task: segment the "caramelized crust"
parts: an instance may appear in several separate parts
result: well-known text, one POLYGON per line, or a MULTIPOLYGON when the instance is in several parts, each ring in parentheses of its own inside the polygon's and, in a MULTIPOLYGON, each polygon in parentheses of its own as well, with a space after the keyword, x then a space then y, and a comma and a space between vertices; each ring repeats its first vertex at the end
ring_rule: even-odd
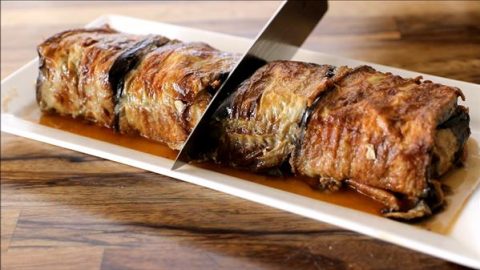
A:
POLYGON ((415 79, 405 79, 391 74, 378 72, 369 67, 359 67, 336 83, 335 88, 322 99, 313 113, 305 131, 305 136, 300 148, 293 157, 293 162, 296 173, 313 177, 330 177, 340 180, 352 179, 357 183, 402 194, 409 197, 418 198, 424 197, 428 186, 429 173, 428 169, 431 162, 431 152, 434 145, 437 126, 451 116, 456 107, 457 97, 462 94, 458 89, 415 79))
MULTIPOLYGON (((421 80, 421 78, 406 79, 365 66, 354 69, 290 61, 276 61, 267 64, 258 70, 237 89, 220 107, 212 120, 212 131, 218 138, 218 145, 212 153, 200 153, 217 162, 254 171, 286 171, 311 178, 305 181, 315 188, 335 191, 346 185, 386 205, 385 216, 400 219, 413 219, 429 215, 445 201, 438 178, 459 162, 466 141, 470 134, 468 109, 457 105, 458 96, 464 97, 459 89, 421 80)), ((173 149, 180 149, 209 103, 213 95, 239 59, 238 55, 219 51, 203 43, 184 43, 159 36, 138 36, 119 33, 107 27, 66 31, 51 37, 38 47, 40 70, 37 82, 37 102, 42 110, 85 119, 102 126, 113 127, 123 133, 134 133, 166 144, 173 149)))
POLYGON ((93 29, 80 29, 63 32, 48 39, 38 47, 40 66, 40 71, 37 83, 37 102, 43 111, 54 111, 60 114, 83 118, 102 126, 112 127, 114 118, 114 106, 113 93, 108 78, 108 73, 113 62, 119 54, 139 41, 139 37, 116 32, 108 27, 93 29))
POLYGON ((232 69, 238 58, 236 55, 219 51, 203 43, 183 43, 174 41, 169 44, 159 48, 145 55, 138 65, 125 77, 123 92, 118 104, 119 122, 120 131, 124 133, 137 133, 145 137, 165 143, 172 149, 179 149, 199 119, 209 102, 213 94, 220 86, 227 73, 232 69))
POLYGON ((216 153, 215 161, 233 166, 247 168, 257 171, 279 167, 288 157, 294 149, 300 133, 300 126, 302 117, 307 107, 311 106, 316 97, 328 88, 334 70, 334 66, 312 64, 292 61, 276 61, 268 64, 256 71, 252 77, 245 81, 228 101, 224 103, 221 109, 222 113, 226 117, 217 124, 221 134, 219 146, 216 153))

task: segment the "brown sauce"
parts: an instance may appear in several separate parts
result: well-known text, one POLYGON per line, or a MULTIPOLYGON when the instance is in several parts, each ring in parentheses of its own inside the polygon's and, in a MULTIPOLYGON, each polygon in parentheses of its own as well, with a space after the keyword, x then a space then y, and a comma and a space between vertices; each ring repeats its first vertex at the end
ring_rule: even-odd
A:
POLYGON ((40 124, 50 127, 66 131, 87 137, 114 144, 154 155, 174 160, 178 152, 169 148, 163 144, 138 136, 119 134, 108 128, 96 126, 87 122, 63 116, 52 114, 42 114, 39 120, 40 124))
MULTIPOLYGON (((225 167, 210 163, 203 163, 196 166, 257 183, 296 194, 350 208, 377 215, 379 215, 383 205, 353 190, 346 188, 337 192, 324 192, 313 189, 302 181, 301 177, 277 177, 262 175, 236 169, 225 167)), ((39 119, 40 124, 106 142, 170 159, 174 160, 178 152, 169 148, 164 144, 156 142, 137 136, 119 134, 110 129, 96 126, 83 121, 52 114, 42 114, 39 119)))
MULTIPOLYGON (((447 198, 447 205, 444 210, 425 220, 414 224, 418 227, 442 234, 448 234, 454 226, 457 219, 469 197, 480 182, 480 149, 478 143, 470 137, 466 147, 469 153, 464 167, 457 168, 444 175, 441 180, 451 190, 447 198)), ((380 215, 380 211, 384 206, 374 200, 347 188, 337 192, 332 193, 315 190, 302 181, 302 177, 277 177, 262 175, 225 167, 210 163, 203 163, 196 166, 278 189, 311 198, 358 210, 375 215, 380 215)), ((166 145, 137 136, 119 134, 110 129, 96 126, 83 121, 52 114, 40 114, 36 106, 32 106, 32 110, 24 117, 31 121, 79 135, 110 143, 173 160, 178 152, 170 149, 166 145)))

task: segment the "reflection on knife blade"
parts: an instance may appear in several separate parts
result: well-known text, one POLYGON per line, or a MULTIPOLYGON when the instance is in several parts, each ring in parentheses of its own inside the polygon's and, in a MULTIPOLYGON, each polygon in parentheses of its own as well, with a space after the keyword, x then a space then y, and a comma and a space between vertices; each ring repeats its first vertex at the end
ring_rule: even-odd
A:
POLYGON ((177 157, 172 169, 176 169, 193 159, 201 153, 204 153, 214 146, 209 133, 209 121, 222 102, 232 93, 233 89, 256 71, 256 70, 267 62, 277 60, 287 60, 292 58, 295 53, 318 23, 325 13, 328 7, 326 1, 285 1, 281 6, 273 17, 271 18, 250 48, 241 59, 212 99, 210 103, 197 124, 190 134, 183 147, 177 157))

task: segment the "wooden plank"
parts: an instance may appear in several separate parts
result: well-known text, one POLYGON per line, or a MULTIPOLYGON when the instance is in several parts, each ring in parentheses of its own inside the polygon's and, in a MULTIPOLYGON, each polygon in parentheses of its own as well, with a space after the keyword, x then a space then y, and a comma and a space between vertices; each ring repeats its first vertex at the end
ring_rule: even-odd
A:
POLYGON ((91 270, 100 269, 102 260, 103 250, 102 248, 94 247, 63 247, 59 248, 21 248, 9 249, 4 259, 2 259, 2 269, 6 269, 27 270, 31 269, 68 270, 83 270, 87 269, 91 270))
POLYGON ((6 209, 2 208, 1 211, 1 251, 2 253, 9 249, 10 242, 11 238, 15 230, 20 211, 19 209, 6 209))

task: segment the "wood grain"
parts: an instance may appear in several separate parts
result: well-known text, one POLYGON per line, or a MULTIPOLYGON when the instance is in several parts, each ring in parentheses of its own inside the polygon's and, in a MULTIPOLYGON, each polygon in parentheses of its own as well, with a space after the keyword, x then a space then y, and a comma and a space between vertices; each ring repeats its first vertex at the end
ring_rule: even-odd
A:
POLYGON ((13 249, 8 251, 3 261, 2 259, 2 269, 19 269, 26 270, 33 269, 68 270, 99 269, 101 265, 103 253, 103 249, 98 247, 72 247, 50 248, 45 248, 35 248, 13 249))
MULTIPOLYGON (((173 179, 91 156, 1 133, 1 234, 2 269, 281 269, 425 269, 456 269, 460 266, 330 225, 314 221, 173 179)), ((476 83, 480 82, 480 1, 456 2, 330 2, 330 11, 304 46, 310 49, 476 83)), ((35 56, 35 46, 45 37, 67 28, 79 27, 101 15, 115 13, 249 37, 253 37, 279 4, 274 2, 213 2, 1 2, 1 73, 2 79, 35 56)))
POLYGON ((17 221, 20 213, 20 210, 16 209, 4 208, 2 206, 1 213, 1 251, 2 253, 8 250, 10 242, 10 240, 15 230, 17 221))

